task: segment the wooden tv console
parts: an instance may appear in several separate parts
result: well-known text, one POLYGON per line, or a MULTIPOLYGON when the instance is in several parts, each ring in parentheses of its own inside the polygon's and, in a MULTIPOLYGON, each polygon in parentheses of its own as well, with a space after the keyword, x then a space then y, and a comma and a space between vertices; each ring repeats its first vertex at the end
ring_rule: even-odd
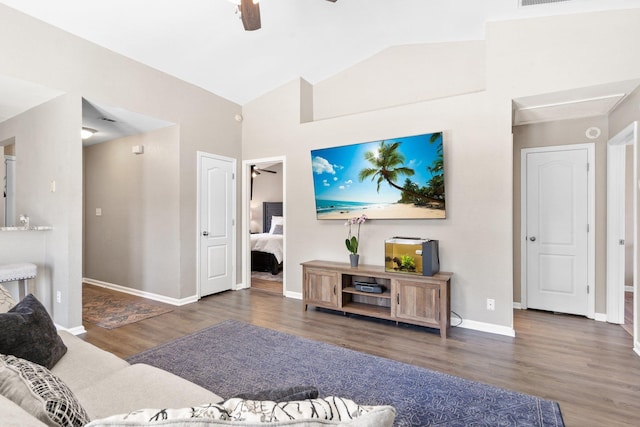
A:
POLYGON ((362 265, 353 268, 347 263, 314 260, 302 263, 303 271, 303 308, 306 312, 309 305, 351 313, 439 329, 442 338, 446 338, 447 330, 450 326, 450 282, 452 273, 441 272, 431 276, 424 276, 405 273, 387 272, 382 266, 362 265), (385 287, 384 292, 380 294, 358 291, 354 285, 354 281, 374 282, 385 287))

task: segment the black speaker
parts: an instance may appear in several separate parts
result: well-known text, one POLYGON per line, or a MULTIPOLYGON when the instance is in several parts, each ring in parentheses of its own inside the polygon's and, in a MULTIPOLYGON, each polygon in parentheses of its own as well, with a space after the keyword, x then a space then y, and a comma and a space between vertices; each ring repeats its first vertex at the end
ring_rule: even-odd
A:
POLYGON ((422 261, 423 269, 422 276, 432 276, 439 272, 440 267, 439 258, 439 253, 438 240, 429 240, 422 243, 422 261))

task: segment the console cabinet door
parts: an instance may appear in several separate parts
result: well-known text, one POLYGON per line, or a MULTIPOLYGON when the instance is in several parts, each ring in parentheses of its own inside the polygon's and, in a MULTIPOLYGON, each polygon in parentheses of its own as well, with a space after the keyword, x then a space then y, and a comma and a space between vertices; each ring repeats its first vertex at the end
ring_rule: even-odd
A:
POLYGON ((439 285, 400 279, 392 279, 392 316, 400 320, 406 320, 411 323, 420 324, 427 326, 440 326, 440 289, 439 285))
POLYGON ((304 268, 304 296, 305 304, 335 308, 339 307, 339 302, 338 298, 341 293, 339 286, 340 282, 340 273, 326 270, 310 268, 304 268))

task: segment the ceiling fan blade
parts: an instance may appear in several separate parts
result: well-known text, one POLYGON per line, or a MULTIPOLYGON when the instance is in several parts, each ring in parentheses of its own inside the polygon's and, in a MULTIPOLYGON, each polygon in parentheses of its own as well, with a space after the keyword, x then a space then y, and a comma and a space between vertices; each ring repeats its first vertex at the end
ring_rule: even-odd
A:
POLYGON ((277 174, 277 171, 275 171, 264 169, 259 169, 259 171, 263 172, 274 173, 272 174, 277 174))
POLYGON ((335 2, 338 0, 326 0, 331 2, 335 2))
POLYGON ((261 23, 259 2, 254 4, 253 0, 241 0, 240 9, 241 17, 245 31, 250 31, 257 30, 261 28, 261 23))

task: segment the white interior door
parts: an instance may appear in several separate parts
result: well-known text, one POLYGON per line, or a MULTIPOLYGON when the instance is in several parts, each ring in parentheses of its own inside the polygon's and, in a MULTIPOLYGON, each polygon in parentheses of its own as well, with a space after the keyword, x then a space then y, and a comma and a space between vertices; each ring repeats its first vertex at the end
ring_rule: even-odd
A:
POLYGON ((589 153, 587 148, 574 148, 527 151, 523 155, 526 162, 525 191, 523 195, 526 201, 524 237, 524 244, 526 264, 526 303, 529 308, 583 315, 589 314, 589 199, 589 153))
POLYGON ((235 186, 234 182, 235 160, 199 153, 199 269, 200 297, 232 289, 234 277, 235 195, 235 186))

